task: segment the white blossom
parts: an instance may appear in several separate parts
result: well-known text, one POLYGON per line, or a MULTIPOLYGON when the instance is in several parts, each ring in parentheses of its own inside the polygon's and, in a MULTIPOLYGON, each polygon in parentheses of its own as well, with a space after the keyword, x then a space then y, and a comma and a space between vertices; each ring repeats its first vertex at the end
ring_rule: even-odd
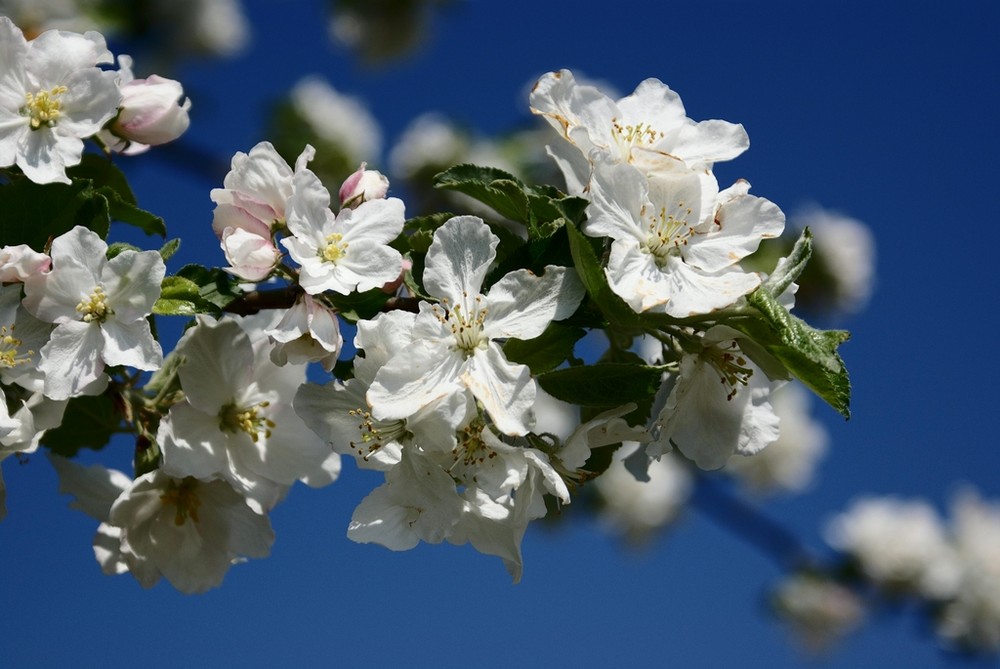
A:
POLYGON ((305 367, 296 365, 276 366, 270 359, 270 346, 260 323, 247 328, 260 331, 254 343, 235 319, 216 321, 201 319, 195 327, 188 329, 175 350, 186 359, 177 371, 186 400, 173 405, 160 424, 157 439, 162 451, 164 471, 178 478, 190 476, 201 479, 222 478, 263 510, 270 510, 284 495, 288 486, 300 479, 310 485, 324 485, 333 481, 340 470, 339 457, 308 429, 292 408, 291 402, 296 390, 305 380, 305 367))
POLYGON ((284 227, 288 200, 292 194, 293 173, 300 172, 316 153, 311 146, 306 146, 296 163, 294 172, 269 142, 260 142, 247 153, 237 152, 232 158, 231 169, 224 179, 224 188, 211 190, 211 200, 217 204, 213 214, 213 230, 219 238, 232 273, 249 281, 260 281, 268 276, 281 259, 281 253, 272 240, 274 230, 284 227))
POLYGON ((715 192, 714 180, 707 181, 695 172, 683 170, 649 179, 630 165, 600 162, 595 165, 590 188, 588 219, 582 229, 588 235, 610 237, 613 241, 606 272, 611 288, 637 312, 660 312, 680 318, 707 313, 730 305, 760 285, 761 277, 739 268, 739 261, 755 251, 762 240, 780 235, 784 225, 784 216, 777 206, 765 199, 748 195, 749 185, 743 180, 722 192, 715 192))
POLYGON ((71 182, 65 172, 66 168, 78 164, 82 158, 83 140, 95 134, 116 114, 121 97, 116 84, 114 72, 102 70, 96 66, 113 61, 102 36, 95 32, 79 34, 50 29, 29 42, 7 17, 0 17, 0 59, 3 63, 4 75, 0 80, 0 167, 17 165, 29 179, 38 183, 71 182))
POLYGON ((593 86, 578 84, 569 70, 545 74, 536 84, 530 95, 530 105, 533 112, 542 116, 568 143, 548 147, 565 175, 570 193, 579 195, 584 193, 595 157, 603 162, 633 164, 645 174, 658 171, 665 163, 671 171, 679 160, 685 169, 703 173, 709 172, 714 162, 734 158, 747 149, 749 140, 742 126, 718 120, 695 122, 687 117, 679 96, 659 80, 648 79, 640 83, 632 94, 616 102, 593 86))
POLYGON ((388 244, 401 233, 405 219, 403 202, 397 198, 376 199, 364 202, 354 208, 344 208, 335 216, 330 209, 330 195, 317 176, 307 169, 296 172, 293 181, 293 194, 288 201, 287 226, 291 234, 280 241, 300 266, 299 284, 310 295, 330 290, 344 295, 380 287, 398 278, 402 265, 402 255, 388 244))
POLYGON ((551 321, 566 318, 576 310, 585 292, 575 273, 562 267, 549 266, 541 278, 524 269, 509 273, 495 283, 486 295, 480 292, 499 240, 481 219, 469 216, 452 218, 436 231, 425 261, 424 284, 429 294, 440 301, 434 305, 422 302, 414 324, 414 345, 391 358, 377 375, 367 395, 376 419, 404 419, 433 401, 453 393, 469 390, 481 402, 500 432, 523 436, 529 431, 536 384, 526 366, 509 362, 499 344, 508 338, 531 339, 540 335, 551 321))
POLYGON ((836 517, 826 526, 826 539, 830 544, 856 558, 864 572, 875 583, 887 588, 921 593, 930 596, 942 596, 953 590, 958 575, 953 551, 948 543, 944 526, 939 516, 931 506, 921 500, 907 500, 891 497, 865 497, 854 501, 847 510, 836 517))
POLYGON ((937 632, 956 646, 979 652, 997 652, 1000 648, 1000 504, 983 500, 972 489, 963 489, 952 503, 952 537, 960 572, 958 584, 953 596, 943 607, 937 625, 937 632))
POLYGON ((103 371, 106 365, 124 365, 143 370, 156 370, 163 362, 159 343, 153 338, 147 317, 160 293, 160 284, 166 271, 159 252, 124 250, 109 261, 106 257, 108 246, 97 234, 83 227, 78 226, 53 240, 51 249, 52 271, 29 277, 24 285, 25 293, 24 306, 39 319, 56 325, 49 340, 41 350, 39 369, 45 373, 44 394, 54 399, 63 399, 91 391, 104 382, 103 371))
POLYGON ((778 419, 770 403, 771 392, 777 386, 740 349, 741 334, 727 326, 717 324, 703 334, 700 351, 683 354, 677 376, 668 379, 670 392, 656 422, 657 435, 647 448, 648 456, 657 457, 670 450, 672 445, 702 469, 719 469, 735 453, 752 456, 779 437, 778 419))

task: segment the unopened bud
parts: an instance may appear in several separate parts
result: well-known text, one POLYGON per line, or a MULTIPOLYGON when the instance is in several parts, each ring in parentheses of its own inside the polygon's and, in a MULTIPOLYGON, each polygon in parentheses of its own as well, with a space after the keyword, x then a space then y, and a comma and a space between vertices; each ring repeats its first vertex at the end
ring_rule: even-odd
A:
POLYGON ((362 163, 358 170, 345 180, 339 191, 339 198, 342 206, 353 208, 366 201, 385 198, 389 187, 389 179, 378 171, 366 169, 366 163, 362 163))

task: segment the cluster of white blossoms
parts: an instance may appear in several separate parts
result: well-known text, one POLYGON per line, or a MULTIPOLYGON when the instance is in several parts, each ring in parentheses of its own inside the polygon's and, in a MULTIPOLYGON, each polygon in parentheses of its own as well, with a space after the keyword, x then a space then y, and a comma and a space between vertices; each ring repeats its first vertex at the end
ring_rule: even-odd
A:
POLYGON ((29 41, 9 18, 0 16, 0 51, 3 55, 4 76, 0 80, 0 168, 15 165, 35 183, 72 183, 65 170, 81 161, 85 139, 106 131, 112 150, 125 150, 133 141, 147 146, 172 141, 186 130, 188 123, 188 106, 179 83, 155 76, 140 81, 133 78, 130 59, 123 56, 119 72, 103 68, 114 61, 103 36, 96 32, 78 33, 50 30, 29 41))
MULTIPOLYGON (((701 317, 734 305, 762 284, 761 275, 741 268, 740 261, 755 251, 763 239, 777 237, 784 228, 784 215, 772 202, 749 194, 749 184, 742 180, 721 192, 712 171, 714 162, 735 158, 750 145, 743 126, 717 120, 696 122, 688 118, 678 95, 658 80, 648 78, 630 95, 615 102, 594 87, 577 83, 571 72, 564 70, 544 75, 531 92, 531 110, 544 118, 566 141, 547 148, 564 173, 570 191, 590 200, 583 233, 611 240, 605 272, 610 288, 638 314, 663 314, 678 320, 701 317)), ((742 351, 743 337, 729 326, 717 325, 702 332, 688 332, 676 370, 664 379, 669 393, 656 420, 646 454, 656 458, 675 447, 704 470, 722 468, 733 454, 753 455, 778 438, 778 420, 768 399, 775 384, 742 351)))
MULTIPOLYGON (((146 588, 162 577, 184 593, 218 587, 233 563, 267 554, 274 539, 268 516, 297 482, 320 488, 338 479, 343 456, 383 474, 385 481, 359 502, 346 533, 350 539, 406 551, 421 542, 466 544, 501 559, 516 582, 522 575, 521 541, 528 526, 597 475, 609 509, 636 537, 666 523, 687 497, 694 476, 679 454, 656 461, 673 449, 702 469, 720 468, 735 455, 752 455, 778 439, 778 420, 769 393, 792 372, 765 374, 764 345, 726 320, 751 313, 747 297, 768 279, 740 265, 763 240, 781 234, 785 217, 741 181, 721 191, 712 172, 713 162, 737 157, 749 144, 742 127, 722 121, 693 122, 671 89, 652 79, 617 103, 564 71, 544 76, 531 94, 532 107, 568 140, 549 149, 567 179, 569 195, 549 186, 528 186, 498 168, 460 165, 439 175, 438 186, 452 187, 485 216, 434 214, 409 219, 385 176, 360 161, 379 150, 367 116, 315 80, 296 87, 298 112, 361 165, 332 195, 321 179, 332 163, 307 144, 292 164, 267 140, 235 156, 220 188, 212 189, 212 226, 226 262, 222 271, 190 265, 167 277, 165 262, 177 245, 150 252, 105 241, 106 225, 67 225, 50 239, 17 232, 40 248, 18 243, 0 247, 0 458, 71 440, 73 406, 106 413, 107 440, 123 428, 135 435, 134 476, 53 456, 64 490, 99 524, 93 550, 106 574, 130 573, 146 588), (593 272, 566 249, 580 239, 604 248, 596 270, 631 325, 621 331, 594 294, 593 272), (577 356, 576 342, 589 330, 607 329, 627 364, 589 365, 577 356), (166 356, 156 335, 155 316, 195 317, 166 356), (624 371, 631 386, 623 395, 614 380, 594 394, 595 375, 624 371), (626 473, 620 453, 605 474, 614 449, 624 441, 636 450, 626 473), (640 334, 655 345, 644 361, 629 349, 640 334), (355 328, 353 360, 343 354, 343 323, 355 328), (310 364, 326 383, 306 381, 310 364)), ((0 33, 5 72, 0 79, 0 168, 10 180, 76 184, 85 139, 107 153, 136 154, 186 131, 190 106, 179 83, 154 76, 138 80, 126 55, 114 63, 101 35, 49 31, 29 41, 5 18, 0 33)), ((795 289, 793 271, 772 299, 788 308, 795 289)))
POLYGON ((921 500, 908 500, 892 497, 870 497, 859 499, 828 524, 827 540, 855 561, 866 579, 879 589, 900 596, 912 596, 931 603, 934 609, 937 633, 952 646, 966 650, 994 652, 1000 650, 1000 503, 983 501, 977 493, 965 488, 953 498, 951 525, 945 524, 933 507, 921 500))

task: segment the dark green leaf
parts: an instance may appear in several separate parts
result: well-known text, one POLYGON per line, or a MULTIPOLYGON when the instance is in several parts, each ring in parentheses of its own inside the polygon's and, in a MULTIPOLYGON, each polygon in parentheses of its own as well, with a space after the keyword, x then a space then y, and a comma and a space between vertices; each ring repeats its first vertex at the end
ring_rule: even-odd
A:
POLYGON ((453 167, 437 175, 434 181, 435 186, 464 193, 491 207, 502 216, 530 227, 534 224, 524 186, 516 177, 500 169, 466 164, 453 167))
POLYGON ((205 301, 215 306, 214 313, 221 313, 226 306, 241 295, 236 288, 236 284, 232 276, 220 269, 216 268, 211 269, 195 264, 190 264, 181 268, 176 275, 189 280, 198 285, 199 289, 199 296, 205 301))
POLYGON ((615 324, 628 327, 640 327, 642 322, 639 317, 624 300, 611 290, 594 246, 595 241, 581 233, 574 224, 565 225, 568 234, 570 247, 575 266, 591 298, 598 306, 609 321, 615 324))
POLYGON ((360 293, 352 293, 348 295, 342 295, 330 292, 327 297, 341 315, 348 320, 354 322, 361 319, 369 319, 379 312, 391 296, 380 289, 376 288, 360 293))
POLYGON ((538 381, 543 389, 558 399, 582 406, 597 407, 615 407, 630 402, 645 402, 654 396, 661 383, 662 370, 660 368, 641 365, 614 363, 587 365, 554 370, 537 376, 538 381))
POLYGON ((121 417, 112 399, 106 395, 74 397, 68 401, 61 425, 57 428, 47 431, 42 439, 42 443, 56 454, 66 457, 73 457, 82 448, 98 450, 106 446, 121 424, 121 417))
POLYGON ((0 227, 0 246, 26 244, 37 251, 43 251, 50 238, 62 235, 78 225, 88 228, 98 234, 102 239, 107 237, 110 219, 107 199, 96 193, 88 181, 79 181, 68 185, 59 183, 45 184, 36 184, 25 178, 0 186, 0 216, 2 220, 0 227))
POLYGON ((539 337, 529 340, 509 339, 504 346, 504 352, 509 361, 527 365, 534 375, 552 370, 572 357, 576 342, 586 334, 585 330, 553 322, 547 328, 539 337))

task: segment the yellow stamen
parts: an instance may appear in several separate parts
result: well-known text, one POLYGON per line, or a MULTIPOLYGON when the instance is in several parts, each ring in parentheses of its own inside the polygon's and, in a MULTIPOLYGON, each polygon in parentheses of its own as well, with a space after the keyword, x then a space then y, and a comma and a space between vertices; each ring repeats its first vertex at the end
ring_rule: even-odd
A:
POLYGON ((44 126, 53 127, 61 114, 62 104, 59 98, 68 90, 66 86, 58 85, 47 91, 43 90, 36 93, 25 93, 26 104, 21 110, 22 115, 30 116, 30 126, 32 130, 37 130, 44 126))

